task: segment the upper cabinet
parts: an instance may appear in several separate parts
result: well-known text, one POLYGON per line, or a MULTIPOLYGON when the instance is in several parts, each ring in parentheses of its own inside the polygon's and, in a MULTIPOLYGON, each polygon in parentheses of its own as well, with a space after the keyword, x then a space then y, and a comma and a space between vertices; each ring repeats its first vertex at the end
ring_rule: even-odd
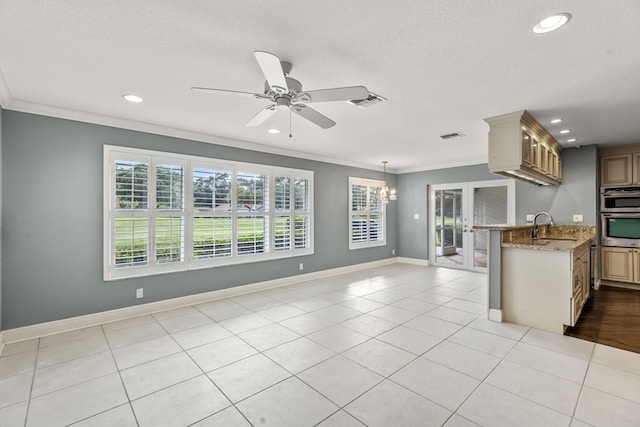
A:
POLYGON ((513 113, 485 119, 490 126, 489 135, 489 168, 491 172, 503 175, 539 185, 561 184, 562 170, 560 152, 562 148, 554 138, 525 110, 513 113))
POLYGON ((600 149, 600 187, 620 187, 633 185, 634 186, 640 185, 640 144, 618 146, 600 149))

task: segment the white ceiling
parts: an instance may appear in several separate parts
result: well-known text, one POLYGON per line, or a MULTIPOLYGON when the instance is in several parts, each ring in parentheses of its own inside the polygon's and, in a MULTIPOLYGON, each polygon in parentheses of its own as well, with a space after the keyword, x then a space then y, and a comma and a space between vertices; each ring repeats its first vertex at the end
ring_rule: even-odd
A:
POLYGON ((483 118, 528 109, 564 146, 640 142, 640 0, 553 0, 406 0, 399 2, 372 0, 328 1, 306 0, 235 1, 103 0, 2 0, 0 7, 0 104, 6 109, 38 113, 280 153, 290 153, 302 157, 377 168, 388 159, 390 171, 406 172, 487 162, 487 126, 483 118), (268 123, 252 129, 244 124, 269 102, 231 94, 205 94, 189 90, 192 85, 252 92, 263 91, 264 78, 252 53, 256 50, 268 51, 293 64, 292 77, 302 81, 305 90, 361 85, 389 100, 362 110, 345 102, 311 104, 338 124, 326 131, 295 115, 292 120, 293 139, 288 137, 288 113, 279 111, 268 123), (536 35, 530 30, 538 20, 558 11, 573 14, 569 24, 555 33, 536 35), (125 93, 140 94, 146 102, 130 105, 120 97, 125 93), (461 131, 466 137, 443 142, 440 135, 461 131), (561 128, 569 128, 577 143, 566 143, 567 137, 558 133, 561 128), (565 119, 561 125, 549 125, 549 119, 558 116, 565 119), (278 136, 266 133, 271 126, 284 130, 278 136))

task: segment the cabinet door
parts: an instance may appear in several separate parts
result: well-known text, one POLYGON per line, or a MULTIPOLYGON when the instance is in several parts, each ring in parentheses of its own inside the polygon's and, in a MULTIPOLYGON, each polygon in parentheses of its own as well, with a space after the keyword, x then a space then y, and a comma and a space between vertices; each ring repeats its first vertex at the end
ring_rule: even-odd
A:
POLYGON ((548 162, 549 160, 548 156, 550 151, 546 143, 544 142, 539 142, 539 161, 538 166, 541 170, 545 174, 549 172, 549 166, 548 162))
POLYGON ((640 182, 640 153, 635 153, 634 152, 632 162, 633 160, 633 184, 639 184, 640 182))
POLYGON ((632 154, 624 154, 620 155, 604 156, 600 158, 601 164, 601 186, 619 186, 632 184, 633 180, 633 158, 632 154))
POLYGON ((602 256, 601 262, 602 264, 602 279, 607 280, 625 282, 634 282, 634 267, 633 250, 625 248, 603 247, 601 252, 602 256))
POLYGON ((556 152, 550 150, 548 154, 549 158, 548 164, 549 170, 550 175, 554 177, 554 178, 558 178, 558 156, 556 152))
POLYGON ((585 300, 583 290, 583 278, 581 273, 580 264, 578 261, 577 265, 574 265, 574 269, 572 277, 573 283, 571 307, 571 324, 568 326, 575 326, 579 316, 585 300))
POLYGON ((633 250, 633 265, 634 271, 633 278, 633 282, 638 283, 640 283, 640 250, 633 250))
POLYGON ((590 262, 588 259, 584 259, 581 267, 582 269, 583 300, 583 304, 586 302, 590 295, 591 285, 591 276, 590 272, 591 272, 590 262))
POLYGON ((525 131, 522 131, 522 158, 523 162, 533 166, 534 162, 534 143, 531 134, 525 131))

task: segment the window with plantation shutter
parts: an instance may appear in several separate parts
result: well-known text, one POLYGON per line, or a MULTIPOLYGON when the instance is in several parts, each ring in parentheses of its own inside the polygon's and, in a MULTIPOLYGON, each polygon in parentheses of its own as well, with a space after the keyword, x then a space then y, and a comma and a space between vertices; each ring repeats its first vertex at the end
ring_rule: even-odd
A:
POLYGON ((114 223, 113 239, 115 248, 114 257, 114 267, 117 268, 148 265, 149 230, 148 211, 148 174, 149 164, 148 159, 128 160, 130 161, 119 160, 114 163, 115 195, 113 199, 114 223))
POLYGON ((220 168, 214 168, 198 167, 193 169, 193 254, 194 260, 202 260, 231 257, 232 253, 232 224, 233 218, 232 211, 232 181, 233 171, 220 168))
POLYGON ((105 204, 104 237, 104 279, 109 280, 199 268, 267 260, 276 258, 313 254, 313 172, 174 154, 105 145, 105 204))
POLYGON ((349 226, 350 232, 349 249, 354 249, 386 245, 386 211, 384 205, 378 196, 380 189, 385 183, 382 181, 351 177, 349 179, 349 204, 350 208, 349 217, 349 226))
POLYGON ((237 205, 236 224, 236 246, 238 255, 260 254, 269 252, 269 184, 268 176, 259 173, 239 172, 236 176, 237 205))
POLYGON ((156 211, 155 220, 155 251, 156 263, 161 264, 184 262, 184 206, 183 202, 184 196, 184 169, 181 165, 169 164, 156 164, 155 169, 156 175, 155 188, 156 211))
POLYGON ((274 250, 283 254, 309 249, 310 241, 310 184, 308 179, 295 176, 276 176, 275 180, 274 239, 274 250))

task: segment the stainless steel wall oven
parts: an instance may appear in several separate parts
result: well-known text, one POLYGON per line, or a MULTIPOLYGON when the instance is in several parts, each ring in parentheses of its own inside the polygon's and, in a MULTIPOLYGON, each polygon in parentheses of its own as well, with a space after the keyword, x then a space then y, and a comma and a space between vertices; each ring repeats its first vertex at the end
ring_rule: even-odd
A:
POLYGON ((624 212, 622 213, 633 212, 640 212, 640 187, 623 187, 621 188, 601 188, 600 195, 600 208, 601 212, 605 213, 624 212))
POLYGON ((601 213, 601 245, 606 246, 631 247, 640 247, 640 212, 631 213, 601 213))

